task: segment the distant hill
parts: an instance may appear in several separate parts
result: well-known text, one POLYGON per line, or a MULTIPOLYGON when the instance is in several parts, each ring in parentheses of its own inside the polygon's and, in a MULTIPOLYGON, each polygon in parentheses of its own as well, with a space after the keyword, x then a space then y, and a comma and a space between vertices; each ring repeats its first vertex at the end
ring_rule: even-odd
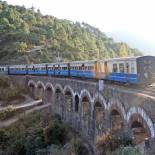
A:
POLYGON ((34 8, 27 9, 23 6, 15 6, 9 5, 4 1, 0 1, 0 63, 3 64, 39 63, 48 62, 63 61, 82 60, 86 60, 99 58, 101 59, 113 57, 136 55, 142 55, 137 49, 133 49, 123 42, 119 43, 114 42, 112 38, 108 38, 105 34, 98 29, 91 26, 85 23, 73 23, 72 21, 57 19, 56 17, 45 15, 47 16, 43 16, 39 10, 35 11, 34 12, 34 8))
POLYGON ((144 51, 142 52, 146 55, 154 55, 155 57, 155 48, 154 41, 152 41, 147 38, 143 38, 137 35, 126 31, 120 30, 121 31, 116 31, 105 33, 108 35, 106 36, 113 37, 115 41, 119 41, 124 40, 127 44, 128 42, 129 46, 134 47, 136 47, 142 51, 144 51))

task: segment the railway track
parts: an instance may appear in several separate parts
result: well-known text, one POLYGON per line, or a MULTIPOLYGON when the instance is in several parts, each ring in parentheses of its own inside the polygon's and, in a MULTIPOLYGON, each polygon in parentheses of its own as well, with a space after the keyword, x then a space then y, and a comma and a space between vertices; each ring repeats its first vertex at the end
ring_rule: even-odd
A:
POLYGON ((147 86, 130 85, 126 84, 116 83, 107 82, 107 80, 105 84, 106 84, 106 85, 111 87, 118 88, 128 91, 135 92, 135 93, 139 93, 146 96, 155 98, 155 83, 152 84, 147 86))

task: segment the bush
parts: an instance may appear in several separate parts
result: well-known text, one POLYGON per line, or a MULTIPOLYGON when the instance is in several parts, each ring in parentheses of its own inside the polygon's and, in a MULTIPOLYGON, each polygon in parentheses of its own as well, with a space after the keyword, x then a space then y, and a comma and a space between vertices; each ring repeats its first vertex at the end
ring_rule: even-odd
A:
POLYGON ((5 76, 1 76, 0 79, 0 87, 5 88, 5 87, 9 87, 10 85, 9 78, 5 76))
POLYGON ((5 76, 1 76, 0 79, 0 93, 1 91, 0 96, 0 100, 4 101, 3 102, 3 105, 7 105, 9 104, 14 100, 18 101, 17 102, 25 100, 24 99, 24 97, 20 94, 24 92, 24 91, 17 88, 13 83, 10 78, 5 76))
POLYGON ((67 137, 68 134, 67 133, 68 127, 59 120, 58 119, 54 119, 56 120, 50 122, 50 123, 44 130, 44 135, 46 144, 50 145, 51 144, 61 145, 65 144, 67 137))
MULTIPOLYGON (((4 129, 2 133, 0 130, 0 149, 6 153, 11 154, 11 153, 17 155, 35 155, 36 151, 45 148, 51 144, 55 144, 59 146, 60 148, 66 142, 69 129, 66 125, 62 123, 60 119, 54 118, 50 115, 48 108, 47 110, 39 111, 22 118, 17 122, 14 124, 4 129)), ((10 112, 10 107, 9 110, 10 112)))
POLYGON ((111 154, 112 155, 142 155, 138 148, 132 147, 123 147, 119 149, 118 149, 111 154))
POLYGON ((4 120, 11 117, 15 114, 16 110, 13 106, 9 106, 4 110, 0 111, 0 120, 4 120))

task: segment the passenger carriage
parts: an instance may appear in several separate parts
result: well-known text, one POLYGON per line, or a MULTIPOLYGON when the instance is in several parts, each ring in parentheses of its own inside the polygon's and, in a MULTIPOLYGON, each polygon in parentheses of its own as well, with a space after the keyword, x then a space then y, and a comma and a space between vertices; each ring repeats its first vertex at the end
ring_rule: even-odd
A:
POLYGON ((63 76, 69 76, 68 65, 68 63, 50 63, 52 64, 47 64, 48 75, 63 76))
POLYGON ((8 72, 8 67, 6 66, 0 66, 0 74, 7 74, 8 72))
POLYGON ((89 78, 96 79, 103 78, 105 77, 104 68, 104 62, 102 61, 92 60, 90 61, 79 61, 71 62, 70 65, 70 76, 73 77, 89 78))
POLYGON ((8 74, 18 75, 19 73, 19 75, 23 75, 27 74, 26 65, 12 65, 8 67, 8 74))
POLYGON ((141 57, 134 57, 124 58, 120 58, 112 59, 105 62, 107 62, 107 66, 108 70, 107 79, 111 81, 123 82, 125 83, 138 84, 147 83, 153 81, 154 78, 153 78, 155 71, 155 57, 151 56, 143 56, 141 57))
POLYGON ((68 65, 68 63, 58 63, 60 64, 56 64, 55 67, 55 75, 58 76, 69 76, 68 65))
POLYGON ((76 62, 71 62, 70 65, 70 76, 74 77, 89 78, 95 78, 95 65, 96 61, 74 61, 76 62))
POLYGON ((26 69, 27 67, 27 73, 31 75, 46 75, 47 73, 46 64, 30 64, 32 65, 27 65, 26 69))

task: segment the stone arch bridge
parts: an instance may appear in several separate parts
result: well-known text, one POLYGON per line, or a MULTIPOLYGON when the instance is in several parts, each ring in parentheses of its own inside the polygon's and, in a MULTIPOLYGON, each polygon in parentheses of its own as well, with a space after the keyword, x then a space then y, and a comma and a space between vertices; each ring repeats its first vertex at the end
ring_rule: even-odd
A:
POLYGON ((38 99, 43 99, 44 104, 51 103, 51 108, 53 113, 59 114, 64 121, 68 123, 78 132, 86 139, 87 139, 95 152, 98 143, 104 136, 110 132, 116 133, 121 131, 128 133, 132 135, 136 143, 141 143, 146 137, 153 141, 155 137, 155 115, 154 111, 155 107, 155 98, 137 92, 133 90, 118 86, 108 85, 109 84, 104 85, 104 89, 101 91, 99 91, 99 85, 97 81, 87 81, 79 79, 59 78, 46 76, 10 76, 19 84, 28 88, 29 92, 33 98, 38 99))

